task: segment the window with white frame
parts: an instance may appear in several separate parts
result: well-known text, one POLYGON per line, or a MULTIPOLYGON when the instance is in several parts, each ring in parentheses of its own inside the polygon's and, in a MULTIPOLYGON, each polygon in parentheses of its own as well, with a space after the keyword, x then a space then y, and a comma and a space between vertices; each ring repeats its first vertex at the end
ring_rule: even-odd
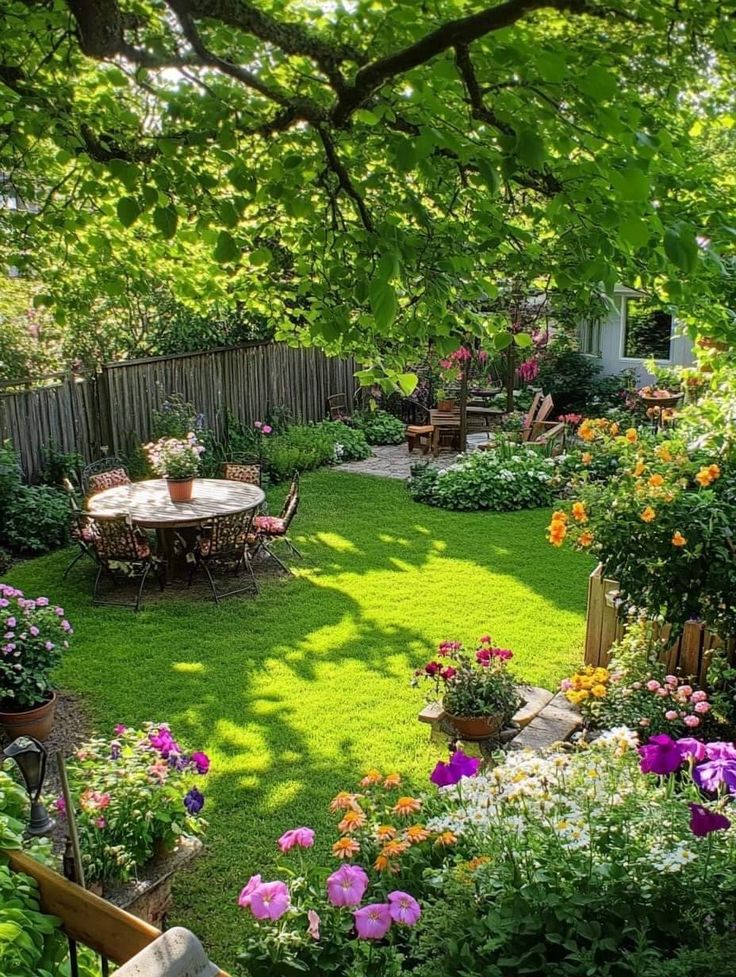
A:
POLYGON ((673 316, 650 299, 643 297, 627 297, 623 303, 623 322, 622 357, 626 359, 647 359, 652 358, 659 361, 671 361, 671 343, 673 327, 673 316))

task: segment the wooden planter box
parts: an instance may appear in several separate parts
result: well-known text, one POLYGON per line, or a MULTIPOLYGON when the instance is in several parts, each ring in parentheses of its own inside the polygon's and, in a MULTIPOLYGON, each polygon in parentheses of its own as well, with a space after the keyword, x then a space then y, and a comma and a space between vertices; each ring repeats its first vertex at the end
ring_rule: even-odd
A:
MULTIPOLYGON (((618 608, 607 601, 606 594, 620 589, 617 581, 604 577, 600 563, 589 577, 585 645, 585 663, 595 666, 607 666, 612 645, 623 636, 627 622, 619 615, 618 608)), ((724 641, 699 622, 687 622, 680 636, 669 648, 663 659, 669 672, 678 672, 682 675, 695 680, 702 686, 705 682, 711 649, 724 647, 724 641)), ((725 646, 731 661, 736 659, 734 639, 730 639, 725 646)), ((666 642, 671 629, 670 624, 663 624, 658 632, 666 642)))

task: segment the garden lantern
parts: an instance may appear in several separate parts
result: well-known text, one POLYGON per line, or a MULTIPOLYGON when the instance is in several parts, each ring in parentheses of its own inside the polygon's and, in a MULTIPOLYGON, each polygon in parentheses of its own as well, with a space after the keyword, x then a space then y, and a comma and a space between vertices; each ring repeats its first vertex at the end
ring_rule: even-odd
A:
POLYGON ((53 830, 55 823, 50 817, 40 798, 46 773, 47 751, 36 738, 28 736, 21 736, 12 741, 3 751, 3 756, 14 760, 22 775, 31 806, 30 819, 26 830, 28 835, 33 836, 47 835, 53 830))

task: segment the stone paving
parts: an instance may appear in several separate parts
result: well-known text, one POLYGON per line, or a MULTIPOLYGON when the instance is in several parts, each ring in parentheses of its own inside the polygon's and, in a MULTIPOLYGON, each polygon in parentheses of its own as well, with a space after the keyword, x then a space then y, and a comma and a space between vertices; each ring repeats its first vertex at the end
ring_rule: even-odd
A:
POLYGON ((410 475, 410 465, 419 461, 428 461, 440 468, 446 468, 456 460, 457 456, 454 452, 443 452, 435 459, 431 454, 423 455, 417 449, 409 455, 406 444, 378 446, 373 448, 374 455, 366 460, 349 462, 338 466, 340 470, 344 471, 398 479, 407 479, 410 475))

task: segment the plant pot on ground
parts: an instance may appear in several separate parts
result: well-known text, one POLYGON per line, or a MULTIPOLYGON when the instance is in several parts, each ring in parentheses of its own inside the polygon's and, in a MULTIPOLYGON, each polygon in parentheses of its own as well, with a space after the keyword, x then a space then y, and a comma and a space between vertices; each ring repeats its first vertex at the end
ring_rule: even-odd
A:
POLYGON ((32 735, 41 740, 48 736, 53 725, 56 696, 51 676, 69 642, 73 630, 64 616, 64 609, 53 604, 47 597, 27 598, 21 590, 0 582, 0 691, 0 724, 11 739, 21 735, 32 735))

